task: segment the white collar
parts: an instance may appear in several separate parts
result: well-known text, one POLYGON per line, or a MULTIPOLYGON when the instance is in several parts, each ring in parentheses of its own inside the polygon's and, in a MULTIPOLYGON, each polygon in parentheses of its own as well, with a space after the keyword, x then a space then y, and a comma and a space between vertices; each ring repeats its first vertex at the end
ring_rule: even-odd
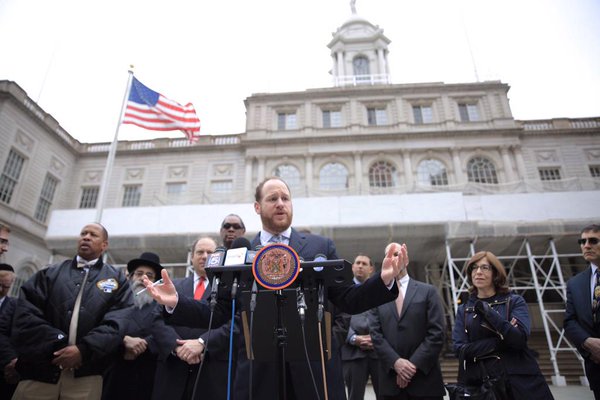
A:
MULTIPOLYGON (((263 229, 260 233, 260 238, 261 244, 266 245, 270 241, 272 237, 277 236, 263 229)), ((279 234, 281 237, 289 242, 291 235, 292 229, 293 228, 289 227, 287 229, 279 234)))

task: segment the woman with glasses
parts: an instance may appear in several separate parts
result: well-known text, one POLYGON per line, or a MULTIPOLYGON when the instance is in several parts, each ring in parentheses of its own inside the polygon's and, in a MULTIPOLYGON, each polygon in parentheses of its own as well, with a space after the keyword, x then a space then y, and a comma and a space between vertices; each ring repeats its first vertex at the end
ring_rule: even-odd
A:
POLYGON ((459 381, 468 385, 480 386, 482 382, 482 364, 489 375, 506 378, 507 399, 554 399, 527 342, 530 332, 530 321, 525 300, 519 295, 510 292, 507 282, 507 274, 502 264, 494 254, 488 251, 482 251, 475 254, 467 263, 466 276, 470 287, 468 300, 459 306, 452 335, 454 350, 461 361, 459 368, 459 381))

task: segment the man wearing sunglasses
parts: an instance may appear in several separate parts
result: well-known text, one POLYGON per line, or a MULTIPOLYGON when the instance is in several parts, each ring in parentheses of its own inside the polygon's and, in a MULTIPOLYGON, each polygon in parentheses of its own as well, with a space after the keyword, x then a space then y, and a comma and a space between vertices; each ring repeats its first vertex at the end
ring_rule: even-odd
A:
POLYGON ((234 214, 228 214, 224 219, 221 225, 220 232, 220 236, 222 240, 223 246, 230 250, 232 244, 235 239, 240 237, 244 235, 246 231, 245 226, 242 220, 238 215, 234 214))
POLYGON ((596 400, 600 400, 600 273, 599 269, 600 263, 600 225, 594 224, 586 227, 581 231, 581 237, 578 242, 585 260, 590 263, 589 267, 569 280, 567 284, 567 298, 564 325, 565 335, 578 349, 585 360, 585 369, 590 388, 593 392, 596 400))

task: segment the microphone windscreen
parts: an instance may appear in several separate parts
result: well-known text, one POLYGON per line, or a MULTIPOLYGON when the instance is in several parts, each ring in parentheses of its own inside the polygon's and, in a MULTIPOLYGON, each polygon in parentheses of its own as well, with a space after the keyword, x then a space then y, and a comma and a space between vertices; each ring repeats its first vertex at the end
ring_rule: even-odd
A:
POLYGON ((231 249, 242 248, 252 249, 251 248, 251 244, 249 240, 244 237, 238 237, 232 242, 231 249))
POLYGON ((327 257, 323 254, 318 254, 314 257, 313 261, 326 261, 327 259, 327 257))

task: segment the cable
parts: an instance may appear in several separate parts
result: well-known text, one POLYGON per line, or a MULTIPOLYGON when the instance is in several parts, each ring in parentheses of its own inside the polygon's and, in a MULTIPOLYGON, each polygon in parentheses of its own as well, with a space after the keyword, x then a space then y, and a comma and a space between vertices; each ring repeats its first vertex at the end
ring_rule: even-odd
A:
POLYGON ((200 376, 203 365, 205 360, 204 356, 207 352, 212 332, 212 323, 213 319, 214 311, 217 301, 217 291, 220 280, 218 276, 214 275, 211 289, 210 312, 208 330, 207 329, 208 334, 204 349, 201 355, 201 360, 196 376, 194 384, 191 398, 195 399, 196 394, 200 376))
MULTIPOLYGON (((323 342, 322 335, 322 328, 321 321, 319 321, 318 324, 319 341, 320 347, 319 345, 320 350, 321 360, 322 371, 324 387, 324 394, 325 400, 328 400, 328 395, 325 365, 324 356, 323 342)), ((312 370, 311 373, 312 375, 312 370)))
POLYGON ((249 400, 252 400, 253 396, 252 390, 253 372, 253 362, 254 358, 253 347, 253 322, 254 312, 256 305, 256 299, 258 291, 258 287, 256 282, 254 279, 252 286, 251 292, 250 311, 250 318, 249 347, 250 351, 249 364, 249 400))
POLYGON ((235 316, 235 311, 236 301, 235 296, 232 300, 232 307, 231 324, 230 328, 229 349, 228 372, 227 395, 227 399, 229 400, 231 395, 231 386, 232 370, 233 348, 233 337, 235 322, 234 318, 235 316))
MULTIPOLYGON (((306 339, 305 334, 305 330, 303 314, 302 312, 301 316, 300 321, 302 336, 304 350, 305 356, 312 381, 316 396, 317 396, 317 400, 320 400, 320 398, 317 386, 312 367, 309 357, 308 353, 306 339)), ((325 395, 327 399, 327 394, 325 394, 325 395)))
POLYGON ((318 283, 318 310, 317 314, 318 318, 319 349, 320 349, 321 361, 323 380, 324 390, 324 394, 325 400, 328 400, 328 389, 326 377, 326 373, 325 364, 323 343, 322 334, 322 321, 324 314, 324 286, 322 283, 318 283))
POLYGON ((215 313, 212 306, 209 319, 208 330, 208 335, 203 352, 201 354, 201 360, 196 376, 194 384, 191 398, 194 399, 196 398, 196 395, 199 379, 205 359, 204 355, 207 353, 208 346, 210 342, 210 337, 212 332, 211 328, 212 328, 213 313, 215 313))

